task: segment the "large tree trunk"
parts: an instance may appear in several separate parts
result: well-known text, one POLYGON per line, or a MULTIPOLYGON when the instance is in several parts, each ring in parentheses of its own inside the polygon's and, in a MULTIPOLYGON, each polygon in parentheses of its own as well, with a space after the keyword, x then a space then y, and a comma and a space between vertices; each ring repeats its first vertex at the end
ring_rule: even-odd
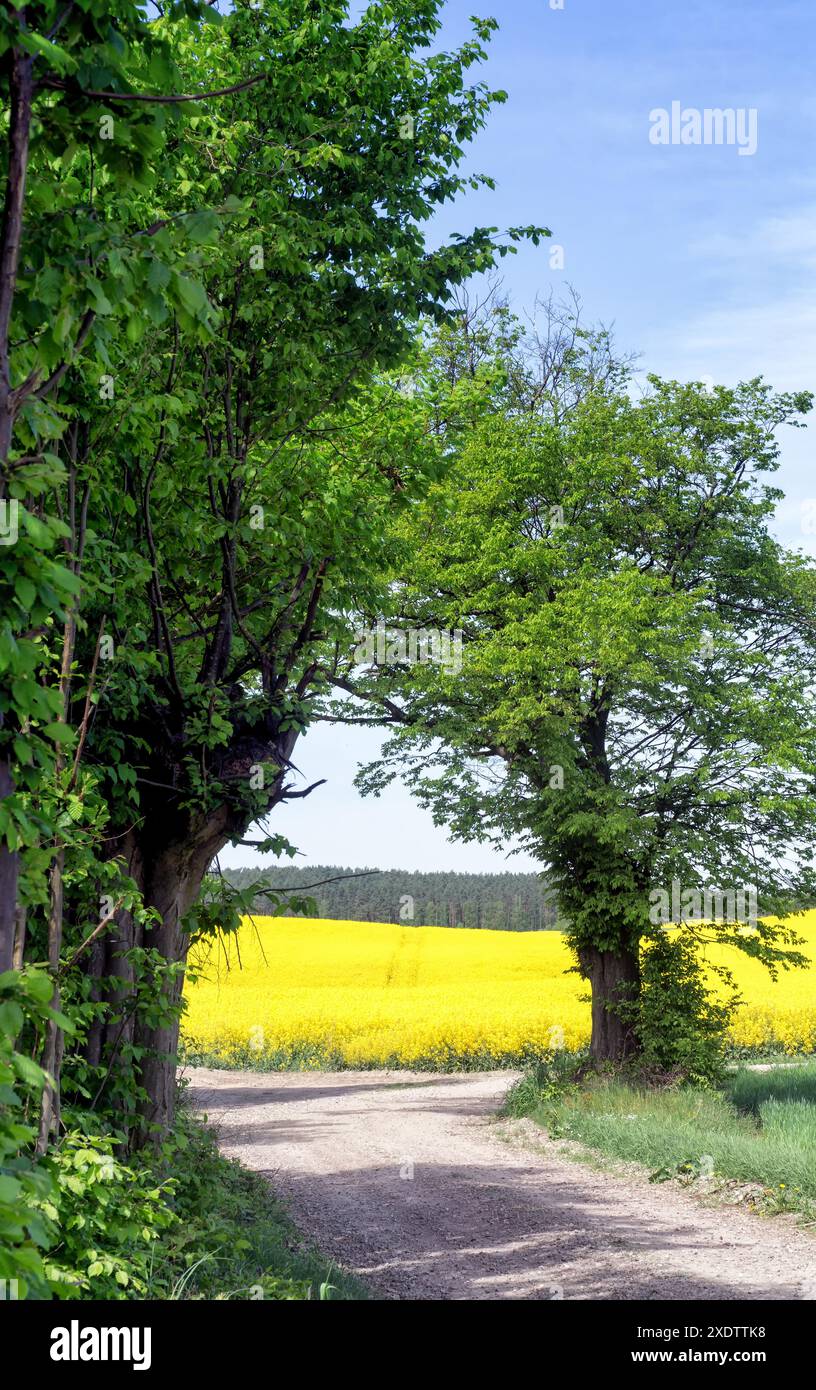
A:
MULTIPOLYGON (((189 939, 182 922, 198 897, 204 877, 214 857, 232 839, 241 836, 258 812, 248 813, 242 799, 222 803, 202 817, 178 812, 178 794, 172 790, 173 767, 157 760, 151 781, 144 779, 142 816, 125 834, 112 832, 105 852, 123 862, 123 868, 137 886, 144 906, 155 910, 156 925, 141 927, 124 908, 114 916, 118 930, 93 946, 88 973, 93 977, 92 997, 100 998, 107 989, 108 1018, 91 1026, 84 1051, 90 1065, 105 1067, 96 1098, 107 1092, 107 1104, 116 1091, 115 1080, 127 1063, 130 1044, 141 1054, 137 1063, 138 1079, 145 1092, 131 1146, 142 1146, 169 1129, 174 1117, 179 1016, 151 1023, 134 1011, 136 997, 133 965, 125 958, 133 947, 156 950, 164 963, 186 965, 189 939)), ((274 742, 271 732, 263 743, 248 739, 230 750, 230 766, 216 769, 227 781, 248 777, 257 763, 269 758, 272 745, 278 774, 268 790, 266 811, 287 798, 286 774, 298 732, 289 729, 274 742)), ((171 1013, 179 1003, 183 986, 182 970, 163 985, 164 999, 171 1013)), ((124 1126, 132 1130, 132 1115, 124 1126)))
POLYGON ((592 1028, 590 1054, 593 1062, 620 1061, 635 1054, 639 1049, 633 1020, 630 1016, 632 1005, 637 1001, 640 985, 639 957, 637 953, 625 948, 619 951, 601 950, 593 946, 584 946, 579 952, 581 972, 591 985, 592 1014, 592 1028))
MULTIPOLYGON (((222 806, 198 823, 178 819, 168 807, 167 817, 148 816, 137 831, 130 831, 129 872, 139 886, 145 907, 154 909, 159 919, 155 928, 145 927, 139 945, 157 950, 164 962, 185 964, 190 940, 183 928, 184 918, 196 901, 209 864, 240 827, 231 808, 222 806)), ((140 1082, 147 1094, 140 1107, 140 1123, 132 1141, 137 1148, 168 1130, 174 1119, 177 1054, 180 1016, 176 1011, 171 1021, 154 1026, 137 1017, 132 1042, 144 1052, 139 1063, 140 1082)), ((165 1002, 173 1009, 179 1004, 183 986, 183 971, 164 985, 165 1002)))
MULTIPOLYGON (((144 947, 157 949, 164 961, 186 963, 189 940, 182 928, 183 918, 196 901, 202 880, 213 857, 226 842, 221 814, 192 842, 168 843, 154 856, 146 852, 142 886, 145 906, 155 908, 162 923, 144 933, 144 947)), ((172 1123, 174 1116, 177 1055, 180 1019, 177 1012, 168 1026, 154 1027, 137 1021, 135 1043, 146 1051, 140 1065, 141 1083, 148 1094, 141 1108, 141 1125, 134 1141, 138 1145, 165 1131, 172 1123)), ((183 986, 183 975, 179 974, 165 985, 166 1001, 172 1007, 178 1006, 183 986)))

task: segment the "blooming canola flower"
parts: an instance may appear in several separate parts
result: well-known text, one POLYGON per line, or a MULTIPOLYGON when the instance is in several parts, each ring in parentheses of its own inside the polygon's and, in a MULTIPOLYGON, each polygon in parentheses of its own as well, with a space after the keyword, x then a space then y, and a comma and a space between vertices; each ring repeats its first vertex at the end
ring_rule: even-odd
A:
MULTIPOLYGON (((186 1055, 221 1060, 224 1064, 272 1067, 407 1067, 436 1070, 483 1069, 496 1066, 522 1066, 559 1048, 576 1049, 588 1043, 590 1031, 588 987, 571 969, 575 961, 560 931, 510 932, 332 920, 254 917, 243 921, 237 936, 199 944, 192 953, 192 977, 187 986, 183 1036, 186 1055)), ((732 948, 708 946, 707 958, 730 967, 745 1002, 733 1017, 729 1039, 737 1047, 753 1051, 812 1052, 816 1046, 816 966, 782 972, 775 983, 760 964, 732 948)), ((805 940, 804 954, 816 962, 816 911, 794 919, 793 926, 805 940)))

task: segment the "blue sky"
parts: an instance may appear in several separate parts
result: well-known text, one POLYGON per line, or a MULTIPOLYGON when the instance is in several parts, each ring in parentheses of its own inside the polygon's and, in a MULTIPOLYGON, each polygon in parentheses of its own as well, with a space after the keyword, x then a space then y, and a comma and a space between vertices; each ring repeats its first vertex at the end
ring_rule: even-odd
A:
MULTIPOLYGON (((816 388, 816 3, 804 0, 563 0, 563 9, 551 9, 549 0, 450 0, 445 7, 445 47, 467 38, 470 13, 494 14, 501 24, 480 75, 509 96, 469 152, 467 167, 493 175, 498 188, 472 193, 437 216, 434 239, 478 225, 545 224, 564 250, 564 270, 550 269, 550 244, 523 248, 502 263, 505 288, 519 311, 531 306, 536 293, 573 286, 581 296, 588 319, 614 323, 619 347, 641 353, 640 367, 667 376, 730 383, 762 374, 778 389, 816 388), (649 141, 650 113, 677 100, 686 108, 755 108, 759 141, 755 155, 743 156, 734 145, 654 145, 649 141)), ((328 785, 277 813, 273 825, 303 850, 302 862, 431 869, 533 868, 531 859, 451 843, 400 789, 376 799, 360 799, 351 785, 356 765, 377 747, 368 731, 318 726, 299 745, 295 758, 308 781, 327 776, 328 785)), ((815 418, 809 430, 786 432, 779 481, 787 496, 778 513, 777 533, 787 544, 816 552, 807 500, 816 497, 815 418)), ((251 852, 233 849, 222 856, 222 863, 251 863, 251 852)))

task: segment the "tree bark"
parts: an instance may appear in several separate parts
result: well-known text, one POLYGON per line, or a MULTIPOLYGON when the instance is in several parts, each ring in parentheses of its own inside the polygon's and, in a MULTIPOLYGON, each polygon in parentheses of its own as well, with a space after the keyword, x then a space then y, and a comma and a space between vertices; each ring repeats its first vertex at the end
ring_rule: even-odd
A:
MULTIPOLYGON (((90 990, 90 1000, 96 1004, 103 999, 101 980, 105 972, 105 964, 107 956, 107 941, 103 938, 99 938, 93 942, 88 954, 86 972, 91 981, 90 990)), ((92 1067, 98 1067, 101 1062, 103 1040, 105 1032, 104 1020, 100 1017, 95 1017, 90 1024, 84 1047, 85 1061, 92 1067)))
MULTIPOLYGON (((33 56, 16 47, 10 55, 9 90, 9 122, 7 148, 7 171, 0 237, 0 497, 5 497, 7 489, 6 466, 11 446, 14 418, 10 355, 10 326, 22 238, 26 177, 29 147, 33 88, 33 56)), ((3 841, 0 845, 0 973, 12 968, 14 948, 19 856, 3 841)), ((13 795, 15 788, 11 759, 5 755, 0 762, 0 801, 13 795)))
MULTIPOLYGON (((145 907, 155 909, 161 921, 152 929, 145 929, 142 941, 143 947, 157 950, 165 962, 185 964, 190 940, 183 928, 184 918, 197 899, 203 879, 212 860, 228 840, 232 828, 228 809, 221 808, 182 840, 176 839, 169 830, 162 836, 153 824, 149 839, 139 845, 140 871, 133 874, 141 890, 145 907)), ((180 1017, 177 1012, 169 1024, 155 1027, 137 1019, 133 1042, 144 1051, 139 1064, 140 1081, 147 1094, 140 1108, 141 1121, 133 1139, 133 1147, 143 1147, 172 1126, 175 1113, 176 1070, 180 1017)), ((183 986, 183 973, 164 985, 165 1002, 173 1009, 179 1004, 183 986)))
POLYGON ((10 327, 23 230, 23 219, 33 97, 33 56, 16 47, 10 55, 9 96, 9 123, 7 147, 7 174, 0 237, 0 463, 5 464, 8 458, 14 422, 14 403, 12 389, 10 355, 10 327))
POLYGON ((15 928, 15 940, 12 967, 16 970, 22 970, 24 964, 27 920, 26 908, 18 904, 16 911, 15 928))
MULTIPOLYGON (((145 864, 144 904, 157 910, 162 923, 152 930, 145 931, 144 946, 156 949, 167 963, 186 963, 189 940, 182 928, 183 918, 196 901, 202 880, 212 858, 226 841, 218 837, 213 849, 207 836, 203 845, 171 844, 154 860, 145 864)), ((178 1012, 168 1026, 154 1027, 138 1022, 135 1037, 136 1045, 146 1050, 140 1065, 141 1083, 148 1094, 141 1108, 141 1125, 135 1139, 136 1147, 149 1142, 152 1136, 166 1131, 173 1122, 175 1111, 176 1072, 180 1019, 178 1012)), ((180 974, 163 986, 167 1004, 175 1009, 181 997, 184 977, 180 974)))
MULTIPOLYGON (((214 857, 230 840, 240 838, 259 811, 248 812, 244 795, 234 796, 202 814, 180 810, 173 782, 178 770, 173 747, 159 746, 155 738, 147 777, 142 777, 140 818, 124 832, 112 824, 104 853, 123 862, 122 867, 135 884, 144 907, 155 911, 156 925, 140 924, 125 910, 116 914, 117 932, 94 945, 87 961, 96 999, 107 990, 108 1016, 92 1026, 85 1044, 85 1057, 92 1066, 105 1068, 98 1086, 96 1100, 114 1088, 131 1043, 139 1059, 134 1064, 144 1095, 134 1131, 130 1115, 124 1127, 131 1130, 130 1147, 139 1148, 161 1136, 173 1123, 179 1023, 177 1012, 170 1022, 149 1020, 149 1010, 135 1008, 137 981, 127 955, 133 947, 156 950, 163 963, 185 965, 190 941, 182 923, 200 893, 202 881, 214 857), (113 987, 105 981, 118 976, 113 987)), ((278 771, 268 790, 264 814, 293 794, 285 782, 298 733, 294 728, 279 734, 273 727, 246 733, 234 743, 212 773, 228 785, 249 778, 258 762, 271 761, 278 771)), ((175 1010, 183 989, 183 970, 163 985, 164 999, 158 1002, 175 1010)))
MULTIPOLYGON (((53 1018, 47 1021, 42 1065, 49 1078, 43 1092, 36 1152, 41 1155, 47 1151, 51 1134, 58 1129, 60 1117, 60 1094, 61 1030, 53 1018)), ((51 1008, 59 1011, 61 1000, 59 978, 59 969, 63 930, 64 885, 63 879, 65 854, 61 847, 55 856, 50 873, 50 902, 48 936, 48 961, 54 982, 51 1008)))
POLYGON ((593 946, 584 946, 579 951, 580 971, 591 984, 592 1024, 590 1055, 593 1062, 620 1061, 636 1054, 639 1048, 633 1020, 628 1016, 631 1006, 637 1001, 640 985, 639 954, 624 947, 618 951, 602 950, 593 946))

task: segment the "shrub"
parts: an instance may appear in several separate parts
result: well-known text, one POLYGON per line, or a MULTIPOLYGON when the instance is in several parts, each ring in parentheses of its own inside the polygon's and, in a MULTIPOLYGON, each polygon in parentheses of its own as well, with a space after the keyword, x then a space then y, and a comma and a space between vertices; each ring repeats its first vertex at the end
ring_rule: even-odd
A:
POLYGON ((87 1136, 76 1131, 65 1136, 51 1155, 57 1183, 56 1197, 41 1205, 45 1214, 58 1224, 61 1240, 48 1259, 47 1274, 52 1291, 60 1298, 88 1298, 115 1300, 148 1296, 155 1243, 178 1220, 171 1207, 173 1179, 159 1181, 149 1167, 135 1170, 115 1158, 115 1140, 109 1136, 87 1136))
POLYGON ((660 931, 643 951, 641 994, 636 1006, 635 1026, 641 1048, 638 1064, 645 1074, 662 1075, 700 1085, 712 1085, 722 1078, 724 1066, 726 1033, 732 1013, 739 1001, 728 972, 722 969, 716 971, 730 988, 730 996, 724 1000, 716 998, 710 989, 695 940, 682 931, 670 932, 660 931))

